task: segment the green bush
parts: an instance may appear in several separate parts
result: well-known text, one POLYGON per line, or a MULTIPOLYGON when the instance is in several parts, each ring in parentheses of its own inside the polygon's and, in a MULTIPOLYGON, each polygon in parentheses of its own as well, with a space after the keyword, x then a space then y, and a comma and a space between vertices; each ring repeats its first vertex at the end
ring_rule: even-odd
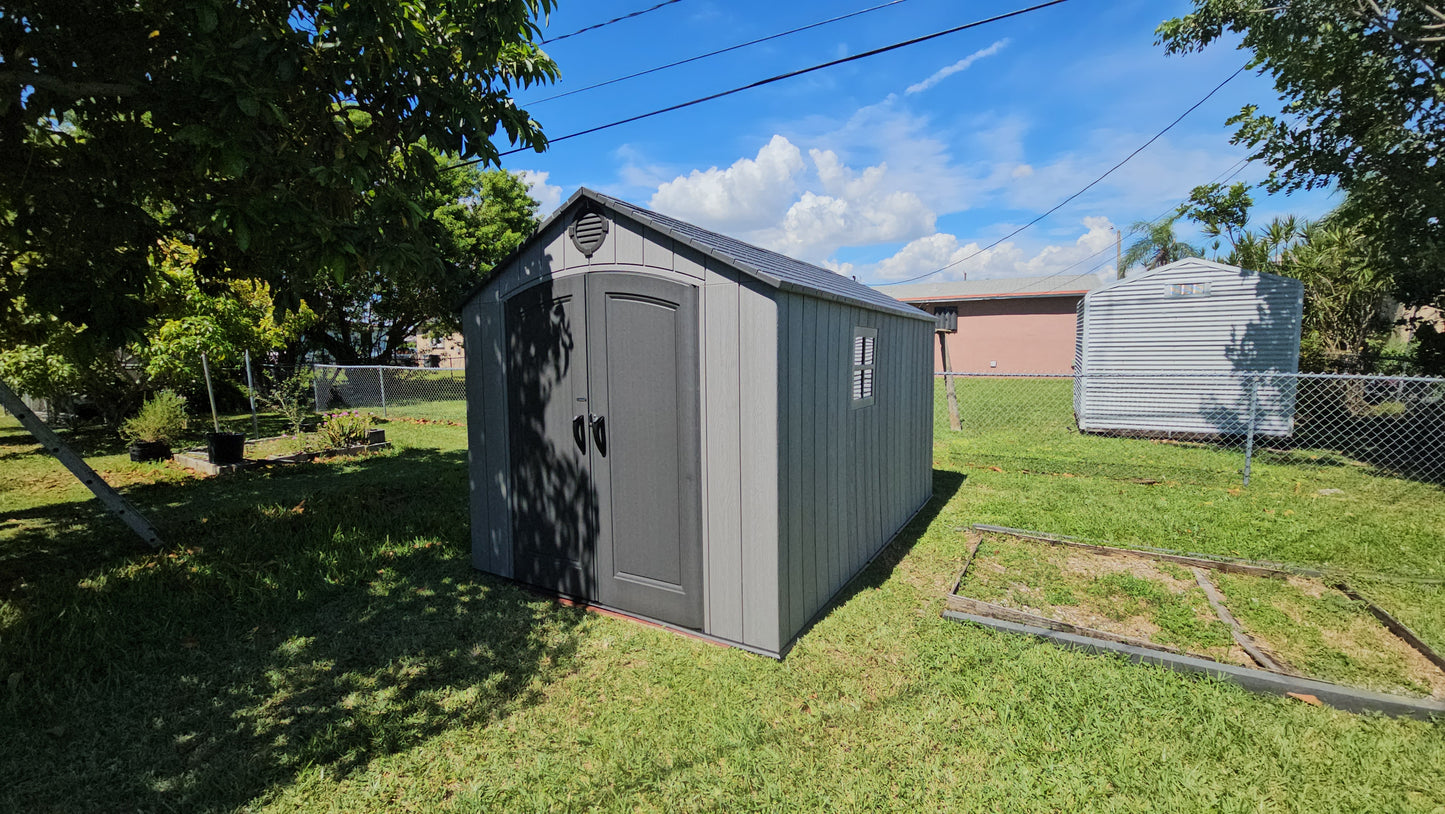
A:
POLYGON ((262 400, 269 406, 284 417, 288 423, 291 434, 301 435, 303 422, 312 414, 312 392, 314 377, 310 370, 301 369, 291 376, 280 380, 267 392, 261 395, 262 400))
POLYGON ((373 417, 369 414, 352 411, 326 414, 317 430, 317 435, 322 439, 324 447, 329 448, 343 447, 365 443, 368 433, 373 428, 373 417))
POLYGON ((138 413, 121 424, 120 435, 131 443, 172 443, 188 425, 184 399, 174 391, 164 390, 144 402, 138 413))

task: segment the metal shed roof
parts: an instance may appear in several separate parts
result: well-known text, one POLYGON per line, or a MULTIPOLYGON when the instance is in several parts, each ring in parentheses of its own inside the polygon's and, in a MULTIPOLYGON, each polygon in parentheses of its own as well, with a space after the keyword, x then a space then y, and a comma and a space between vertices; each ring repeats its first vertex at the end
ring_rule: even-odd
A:
POLYGON ((1056 275, 955 281, 889 286, 888 290, 891 295, 901 300, 913 302, 943 302, 959 300, 1020 298, 1081 295, 1104 285, 1104 281, 1092 273, 1060 277, 1056 275))
MULTIPOLYGON (((731 238, 583 187, 558 208, 518 250, 513 257, 524 249, 553 223, 568 214, 579 200, 588 199, 619 213, 777 289, 887 312, 933 322, 933 316, 850 278, 817 266, 731 238)), ((468 301, 488 285, 485 281, 468 295, 468 301)), ((497 266, 510 261, 511 256, 497 266)))
POLYGON ((1200 258, 1186 258, 1174 262, 1128 276, 1122 279, 1112 281, 1095 289, 1091 294, 1128 286, 1134 283, 1159 275, 1164 275, 1187 269, 1197 269, 1204 272, 1223 272, 1233 275, 1258 275, 1285 281, 1302 286, 1297 280, 1268 272, 1263 272, 1200 258))

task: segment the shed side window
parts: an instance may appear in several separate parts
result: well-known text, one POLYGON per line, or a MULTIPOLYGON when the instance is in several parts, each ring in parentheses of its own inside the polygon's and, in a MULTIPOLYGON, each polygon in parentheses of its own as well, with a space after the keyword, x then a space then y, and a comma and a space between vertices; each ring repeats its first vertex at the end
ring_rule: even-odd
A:
POLYGON ((855 327, 853 336, 852 359, 852 405, 857 408, 873 404, 875 393, 875 377, 877 330, 870 328, 855 327))

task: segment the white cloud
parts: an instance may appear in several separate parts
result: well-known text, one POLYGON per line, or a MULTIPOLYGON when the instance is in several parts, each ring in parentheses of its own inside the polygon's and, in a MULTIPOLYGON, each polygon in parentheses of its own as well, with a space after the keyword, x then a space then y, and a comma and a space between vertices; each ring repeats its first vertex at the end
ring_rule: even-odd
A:
POLYGON ((607 188, 610 193, 622 193, 629 188, 655 189, 659 186, 675 176, 675 171, 671 171, 660 165, 648 161, 644 155, 630 144, 623 144, 614 151, 614 157, 620 161, 619 176, 622 188, 607 188))
POLYGON ((986 48, 979 50, 956 62, 939 70, 924 80, 908 87, 904 93, 911 95, 927 90, 935 86, 948 77, 967 69, 978 60, 995 55, 1008 45, 1010 40, 1006 38, 997 41, 986 48))
MULTIPOLYGON (((966 257, 1013 227, 997 223, 1006 217, 1024 219, 1053 207, 1134 150, 1149 134, 1111 129, 1089 131, 1060 148, 1039 153, 1039 135, 1021 115, 964 112, 946 128, 910 108, 906 96, 896 95, 856 110, 844 121, 811 118, 772 138, 752 157, 743 157, 727 167, 693 171, 656 184, 650 205, 677 217, 843 273, 871 279, 900 279, 924 273, 966 257), (936 231, 939 218, 980 210, 1001 212, 994 231, 970 227, 971 241, 936 231), (841 249, 881 245, 903 245, 892 257, 878 263, 846 262, 834 255, 841 249)), ((1154 215, 1237 161, 1237 150, 1220 145, 1215 134, 1163 138, 1039 226, 950 270, 971 277, 1048 275, 1112 244, 1109 221, 1084 216, 1105 214, 1122 223, 1154 215), (1083 236, 1062 225, 1084 224, 1083 236)), ((1086 271, 1110 259, 1102 256, 1067 273, 1086 271)))
MULTIPOLYGON (((1112 268, 1113 225, 1106 216, 1083 217, 1081 224, 1086 230, 1070 245, 1048 245, 1031 252, 1010 241, 982 251, 979 242, 960 243, 956 235, 945 233, 935 233, 910 242, 895 254, 870 269, 861 270, 862 274, 884 280, 903 280, 947 267, 942 273, 928 278, 933 281, 968 278, 975 279, 1039 276, 1060 273, 1069 275, 1082 274, 1101 267, 1112 268)), ((849 273, 860 272, 850 266, 849 273)))
POLYGON ((556 210, 562 202, 562 187, 547 183, 550 173, 542 171, 522 170, 516 173, 522 182, 528 186, 528 194, 539 203, 538 216, 543 219, 556 210))
POLYGON ((833 151, 813 149, 808 152, 817 180, 817 191, 807 190, 790 207, 777 228, 760 230, 756 237, 761 244, 788 255, 815 262, 823 262, 840 247, 910 240, 934 230, 935 214, 914 192, 897 188, 885 163, 866 168, 860 173, 845 165, 833 151))
POLYGON ((806 168, 800 150, 786 138, 776 134, 753 159, 741 158, 724 171, 715 166, 705 171, 694 170, 689 174, 661 184, 650 200, 651 207, 667 214, 725 233, 753 230, 776 224, 792 202, 798 188, 796 176, 806 168))

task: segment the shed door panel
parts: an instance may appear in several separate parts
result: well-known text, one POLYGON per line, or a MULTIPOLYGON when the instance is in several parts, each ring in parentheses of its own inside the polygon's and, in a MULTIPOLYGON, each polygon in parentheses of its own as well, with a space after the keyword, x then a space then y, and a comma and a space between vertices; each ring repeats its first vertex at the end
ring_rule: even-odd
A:
POLYGON ((511 479, 509 497, 512 522, 515 578, 566 595, 586 598, 592 596, 593 553, 599 527, 597 493, 588 465, 586 427, 586 340, 584 288, 581 278, 564 278, 526 291, 509 300, 506 309, 507 353, 507 388, 511 479))
POLYGON ((697 288, 643 275, 610 273, 587 275, 590 398, 593 412, 602 418, 602 432, 593 434, 592 465, 598 488, 600 533, 597 549, 597 599, 604 604, 686 627, 703 626, 702 580, 697 288))

